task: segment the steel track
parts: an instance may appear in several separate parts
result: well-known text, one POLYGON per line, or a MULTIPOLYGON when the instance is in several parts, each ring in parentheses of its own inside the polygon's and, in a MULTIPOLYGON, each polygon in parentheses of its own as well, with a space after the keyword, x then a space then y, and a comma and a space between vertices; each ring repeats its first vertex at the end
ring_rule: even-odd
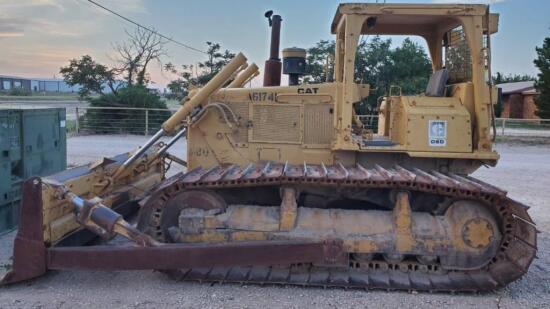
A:
POLYGON ((423 265, 417 266, 406 263, 390 264, 380 261, 365 263, 354 262, 346 269, 303 265, 255 267, 210 268, 173 270, 169 272, 178 279, 206 282, 228 282, 373 289, 439 291, 462 291, 467 292, 492 290, 502 287, 523 276, 536 255, 536 227, 527 212, 528 207, 507 197, 505 191, 471 177, 433 171, 427 172, 417 169, 406 169, 397 165, 391 168, 376 167, 368 169, 361 166, 345 167, 341 164, 331 165, 297 165, 270 162, 259 164, 251 164, 243 168, 233 165, 225 167, 219 166, 208 169, 198 168, 184 174, 179 174, 161 183, 144 207, 152 207, 152 215, 145 231, 158 239, 163 239, 159 216, 166 202, 182 190, 191 189, 242 188, 260 186, 314 184, 325 187, 340 187, 396 189, 436 194, 447 197, 480 201, 492 208, 499 217, 502 239, 499 250, 489 263, 481 268, 472 270, 445 270, 437 265, 423 265))

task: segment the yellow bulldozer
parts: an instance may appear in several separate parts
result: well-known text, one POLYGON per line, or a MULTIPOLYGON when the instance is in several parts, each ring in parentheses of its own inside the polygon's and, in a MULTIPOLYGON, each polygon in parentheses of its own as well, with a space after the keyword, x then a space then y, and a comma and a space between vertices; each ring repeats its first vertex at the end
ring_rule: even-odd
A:
POLYGON ((244 88, 259 70, 240 53, 203 87, 192 91, 179 108, 144 146, 132 152, 42 178, 31 178, 25 182, 18 234, 14 244, 14 266, 1 282, 7 284, 38 277, 50 269, 115 270, 154 269, 182 280, 316 286, 441 291, 485 291, 502 287, 524 275, 536 254, 536 228, 524 205, 507 197, 505 191, 469 176, 482 165, 494 166, 499 158, 493 147, 492 126, 497 93, 490 81, 490 36, 498 30, 498 14, 490 13, 488 6, 467 4, 339 4, 330 29, 335 36, 334 72, 329 82, 317 84, 299 83, 305 67, 305 51, 298 48, 284 49, 282 62, 278 55, 281 16, 266 12, 272 31, 270 56, 265 65, 263 87, 244 88), (379 119, 376 133, 366 131, 353 106, 371 94, 371 86, 355 82, 356 54, 361 35, 414 35, 426 39, 434 70, 424 94, 402 95, 397 87, 378 101, 379 119), (187 159, 183 160, 168 151, 180 137, 187 136, 187 159), (187 171, 167 178, 167 171, 173 161, 187 167, 187 171), (289 86, 281 86, 281 70, 289 76, 289 86), (128 239, 113 245, 104 243, 116 236, 128 239))

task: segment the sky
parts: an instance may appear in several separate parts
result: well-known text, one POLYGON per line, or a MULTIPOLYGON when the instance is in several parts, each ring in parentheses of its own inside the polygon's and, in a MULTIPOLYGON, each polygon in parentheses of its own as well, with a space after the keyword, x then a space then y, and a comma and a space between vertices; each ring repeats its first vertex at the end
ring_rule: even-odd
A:
MULTIPOLYGON (((94 0, 99 3, 146 26, 153 27, 162 34, 199 49, 206 49, 206 41, 218 42, 225 49, 235 52, 241 51, 261 68, 268 55, 270 29, 263 14, 270 9, 283 17, 281 47, 310 47, 322 39, 331 39, 330 26, 339 2, 377 2, 373 1, 307 0, 94 0)), ((0 0, 0 75, 11 75, 42 78, 60 77, 59 68, 67 64, 69 59, 88 54, 102 64, 113 65, 116 59, 112 44, 125 40, 125 30, 133 31, 134 26, 96 7, 86 0, 0 0)), ((541 46, 544 38, 550 36, 550 0, 485 0, 471 1, 458 0, 390 1, 385 2, 401 2, 490 3, 492 12, 500 13, 499 32, 492 37, 493 72, 502 72, 506 74, 538 74, 532 60, 536 57, 535 46, 541 46)), ((206 59, 203 54, 169 43, 166 46, 167 55, 162 59, 163 63, 170 62, 176 65, 193 64, 206 59)), ((155 87, 161 88, 176 76, 163 72, 156 63, 149 70, 155 87)), ((394 41, 398 45, 402 38, 394 41)))

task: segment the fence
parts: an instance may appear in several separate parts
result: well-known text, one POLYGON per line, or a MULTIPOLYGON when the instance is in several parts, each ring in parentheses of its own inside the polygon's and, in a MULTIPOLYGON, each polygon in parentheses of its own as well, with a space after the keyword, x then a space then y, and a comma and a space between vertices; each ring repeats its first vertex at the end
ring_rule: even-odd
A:
POLYGON ((68 117, 68 119, 74 119, 74 123, 70 123, 69 131, 78 134, 139 134, 148 135, 153 134, 159 130, 162 124, 175 110, 159 109, 133 108, 101 107, 76 107, 74 117, 68 117))
MULTIPOLYGON (((133 134, 148 135, 153 134, 160 129, 161 124, 176 110, 158 109, 134 108, 102 107, 78 107, 68 112, 67 116, 68 124, 68 131, 74 134, 133 134)), ((497 136, 550 137, 550 119, 520 119, 498 118, 496 120, 497 136)), ((376 133, 378 126, 378 115, 357 115, 356 117, 363 123, 363 127, 376 133)))
POLYGON ((497 118, 496 120, 497 136, 515 136, 538 137, 546 137, 550 138, 550 119, 517 119, 501 118, 497 118))

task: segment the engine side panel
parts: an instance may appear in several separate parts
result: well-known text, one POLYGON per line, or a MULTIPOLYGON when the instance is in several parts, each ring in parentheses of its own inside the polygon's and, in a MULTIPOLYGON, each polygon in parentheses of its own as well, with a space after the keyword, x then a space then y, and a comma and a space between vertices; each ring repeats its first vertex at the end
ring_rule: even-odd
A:
MULTIPOLYGON (((391 97, 388 114, 389 130, 388 137, 392 144, 382 146, 365 143, 366 137, 358 134, 350 135, 351 128, 340 130, 341 124, 337 112, 338 108, 352 108, 353 104, 341 104, 338 99, 342 89, 338 83, 327 84, 245 89, 222 89, 212 97, 209 103, 227 108, 208 108, 204 115, 190 124, 188 135, 188 164, 190 168, 205 167, 221 164, 235 164, 244 165, 254 162, 272 160, 300 164, 306 162, 312 164, 331 164, 338 162, 348 165, 359 163, 369 165, 387 163, 382 165, 387 166, 397 163, 416 168, 415 161, 423 161, 418 167, 439 170, 440 166, 457 173, 468 174, 484 163, 494 165, 498 156, 495 152, 472 152, 472 129, 471 116, 460 98, 450 97, 399 96, 391 97), (343 146, 342 142, 351 137, 353 141, 343 146)), ((361 85, 357 85, 356 101, 365 95, 361 85)))

